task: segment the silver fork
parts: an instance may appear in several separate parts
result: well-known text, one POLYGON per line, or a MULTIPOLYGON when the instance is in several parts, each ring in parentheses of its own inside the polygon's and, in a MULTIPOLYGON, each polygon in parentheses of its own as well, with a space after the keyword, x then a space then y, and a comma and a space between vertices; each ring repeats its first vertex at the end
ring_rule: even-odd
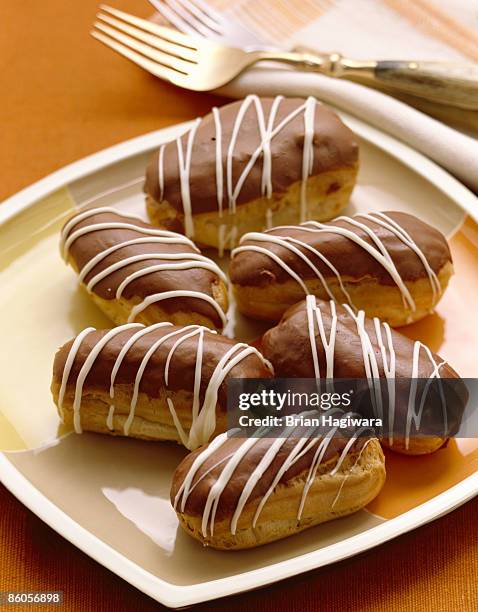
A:
POLYGON ((445 104, 472 109, 478 109, 478 65, 472 64, 466 65, 435 62, 392 61, 358 61, 342 57, 338 54, 320 54, 307 49, 292 51, 268 50, 248 50, 225 46, 198 36, 191 36, 177 30, 141 19, 105 5, 101 5, 92 35, 111 48, 153 74, 186 89, 201 91, 207 91, 219 88, 232 80, 247 68, 261 61, 278 61, 336 77, 358 76, 386 86, 445 104))
POLYGON ((305 68, 314 66, 320 68, 323 64, 323 58, 306 53, 259 50, 245 50, 238 48, 223 46, 199 36, 191 36, 182 32, 134 16, 106 5, 100 5, 92 36, 151 73, 184 88, 199 91, 207 91, 216 89, 229 82, 248 67, 258 62, 271 60, 284 62, 305 68))
POLYGON ((206 4, 203 0, 149 0, 158 13, 168 22, 182 32, 194 36, 200 36, 228 46, 232 45, 246 49, 271 48, 271 46, 265 42, 255 33, 239 22, 230 19, 206 4))

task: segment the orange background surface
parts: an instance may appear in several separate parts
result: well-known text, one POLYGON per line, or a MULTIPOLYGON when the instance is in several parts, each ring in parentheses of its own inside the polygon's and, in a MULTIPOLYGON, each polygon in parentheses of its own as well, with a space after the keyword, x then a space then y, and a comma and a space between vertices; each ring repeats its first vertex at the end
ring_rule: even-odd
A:
MULTIPOLYGON (((95 0, 68 2, 61 0, 3 0, 0 5, 0 200, 66 164, 98 150, 131 137, 203 114, 223 100, 211 95, 186 93, 158 81, 115 55, 87 35, 97 7, 95 0)), ((446 611, 478 609, 478 541, 477 528, 478 500, 474 500, 448 516, 358 557, 259 591, 200 606, 203 610, 297 611, 320 610, 446 611)), ((0 590, 64 590, 66 610, 155 610, 161 607, 91 560, 47 527, 0 486, 0 590)), ((145 0, 115 0, 116 7, 147 17, 152 11, 145 0)))

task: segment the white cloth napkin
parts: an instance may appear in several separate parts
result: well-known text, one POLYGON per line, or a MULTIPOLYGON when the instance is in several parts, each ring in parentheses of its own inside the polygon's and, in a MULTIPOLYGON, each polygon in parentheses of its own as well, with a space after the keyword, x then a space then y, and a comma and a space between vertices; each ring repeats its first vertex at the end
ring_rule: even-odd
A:
MULTIPOLYGON (((288 0, 282 3, 275 0, 242 0, 238 2, 226 2, 222 0, 207 0, 231 19, 241 21, 265 40, 289 48, 299 44, 325 51, 338 51, 349 57, 363 59, 399 59, 478 62, 478 16, 475 0, 305 0, 288 0)), ((333 79, 309 72, 304 73, 280 70, 265 64, 246 73, 220 92, 231 97, 242 97, 249 93, 269 95, 312 95, 351 114, 392 135, 429 157, 478 193, 478 141, 389 96, 355 83, 333 79)))
POLYGON ((274 68, 258 67, 248 71, 219 91, 228 97, 239 98, 251 93, 262 95, 271 95, 302 96, 313 95, 319 99, 349 113, 394 136, 422 153, 443 167, 474 191, 478 193, 478 141, 451 128, 402 102, 387 95, 358 84, 328 77, 310 72, 299 72, 274 68))

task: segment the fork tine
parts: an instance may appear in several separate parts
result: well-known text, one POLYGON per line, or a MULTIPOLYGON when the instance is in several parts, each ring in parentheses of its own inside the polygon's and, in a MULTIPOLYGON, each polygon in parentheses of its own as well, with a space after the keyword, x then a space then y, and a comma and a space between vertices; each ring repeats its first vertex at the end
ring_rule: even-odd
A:
POLYGON ((193 36, 197 36, 198 32, 193 28, 173 11, 164 2, 157 0, 149 0, 150 3, 155 9, 163 18, 166 22, 178 30, 184 33, 189 34, 193 36))
POLYGON ((110 14, 130 24, 138 27, 151 33, 155 34, 164 39, 192 49, 197 49, 197 42, 189 36, 181 32, 174 29, 159 25, 150 21, 139 18, 104 4, 101 4, 99 7, 102 11, 110 14))
POLYGON ((187 74, 192 65, 182 61, 175 57, 164 53, 136 40, 136 39, 99 22, 95 22, 94 27, 115 40, 140 53, 147 58, 154 61, 179 73, 187 74))
POLYGON ((162 0, 167 4, 178 14, 185 20, 203 36, 210 36, 212 33, 218 35, 217 25, 213 24, 213 27, 203 21, 197 17, 197 8, 194 12, 186 3, 181 0, 162 0))
POLYGON ((172 55, 185 60, 194 62, 196 58, 196 52, 188 48, 171 43, 154 35, 148 33, 133 26, 130 26, 125 23, 107 15, 106 14, 98 13, 97 18, 104 22, 113 26, 117 29, 152 46, 169 55, 172 55))
POLYGON ((207 10, 200 9, 197 2, 196 3, 190 0, 175 0, 184 7, 185 10, 192 14, 208 28, 214 30, 218 33, 220 33, 220 26, 218 22, 212 19, 209 15, 207 10))
POLYGON ((212 7, 208 4, 202 0, 190 0, 190 3, 195 5, 202 13, 210 19, 215 22, 219 25, 223 22, 223 18, 222 14, 217 11, 212 7))
POLYGON ((199 35, 204 37, 208 37, 211 31, 205 28, 200 25, 197 27, 192 23, 190 18, 188 19, 184 17, 184 11, 179 10, 179 12, 171 5, 159 0, 149 0, 150 2, 161 15, 165 19, 180 31, 196 37, 199 35))
POLYGON ((173 70, 160 65, 153 61, 148 59, 132 50, 120 43, 99 32, 93 30, 90 33, 93 37, 131 61, 154 75, 165 80, 177 83, 178 79, 179 73, 173 70))

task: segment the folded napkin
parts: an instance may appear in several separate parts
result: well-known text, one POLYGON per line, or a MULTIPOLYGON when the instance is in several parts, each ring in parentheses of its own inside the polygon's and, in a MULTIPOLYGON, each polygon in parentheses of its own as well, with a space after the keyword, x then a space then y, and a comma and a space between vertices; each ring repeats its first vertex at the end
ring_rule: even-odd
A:
MULTIPOLYGON (((475 2, 467 0, 358 0, 290 0, 283 2, 272 0, 243 0, 237 3, 209 0, 211 4, 235 20, 240 20, 269 42, 278 43, 289 47, 298 44, 314 47, 322 51, 337 51, 355 58, 440 60, 449 61, 478 61, 478 22, 475 2)), ((478 140, 464 134, 392 97, 358 84, 308 72, 300 72, 265 66, 249 70, 219 92, 230 97, 242 97, 250 92, 265 95, 313 95, 321 100, 358 117, 403 141, 427 156, 446 169, 474 191, 478 193, 478 140)), ((461 124, 466 126, 467 115, 463 112, 461 124)))

